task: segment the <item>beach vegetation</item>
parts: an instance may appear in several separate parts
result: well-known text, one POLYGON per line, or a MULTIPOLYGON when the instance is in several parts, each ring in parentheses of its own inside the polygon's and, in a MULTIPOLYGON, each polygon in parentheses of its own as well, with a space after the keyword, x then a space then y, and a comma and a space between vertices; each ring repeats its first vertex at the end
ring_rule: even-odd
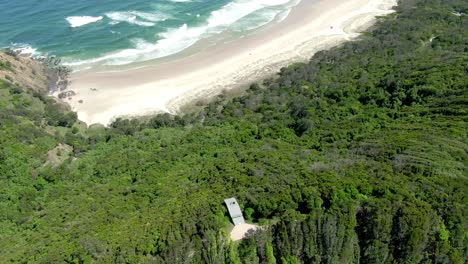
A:
POLYGON ((13 67, 11 63, 12 62, 6 61, 4 61, 0 60, 0 71, 12 71, 10 72, 14 71, 13 67))

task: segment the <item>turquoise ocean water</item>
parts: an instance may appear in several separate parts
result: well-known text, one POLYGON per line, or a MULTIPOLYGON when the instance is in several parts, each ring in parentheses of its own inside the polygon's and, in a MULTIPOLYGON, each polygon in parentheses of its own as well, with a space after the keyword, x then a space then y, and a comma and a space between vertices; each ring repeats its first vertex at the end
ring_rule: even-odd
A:
POLYGON ((190 47, 201 40, 215 36, 227 35, 240 37, 267 24, 277 22, 285 18, 292 7, 301 0, 137 0, 131 1, 111 0, 0 0, 0 47, 18 49, 23 53, 38 56, 42 54, 61 56, 64 64, 76 69, 88 68, 98 65, 121 65, 161 58, 178 53, 190 47))

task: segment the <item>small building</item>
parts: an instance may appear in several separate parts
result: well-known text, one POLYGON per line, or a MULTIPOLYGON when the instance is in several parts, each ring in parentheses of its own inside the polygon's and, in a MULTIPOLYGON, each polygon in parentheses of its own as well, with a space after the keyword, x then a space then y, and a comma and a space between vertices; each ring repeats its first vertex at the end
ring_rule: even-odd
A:
POLYGON ((225 199, 224 201, 227 207, 233 223, 237 226, 245 223, 244 217, 243 216, 239 205, 235 198, 227 198, 229 199, 225 199))

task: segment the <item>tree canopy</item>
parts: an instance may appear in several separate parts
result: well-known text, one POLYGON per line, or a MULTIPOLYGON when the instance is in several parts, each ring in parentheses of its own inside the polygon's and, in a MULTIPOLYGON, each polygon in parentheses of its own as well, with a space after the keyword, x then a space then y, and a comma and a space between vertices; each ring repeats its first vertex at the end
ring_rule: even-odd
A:
POLYGON ((118 119, 109 128, 97 127, 86 128, 70 113, 45 95, 19 87, 9 80, 0 82, 0 263, 403 263, 466 263, 468 259, 468 175, 467 171, 468 37, 467 2, 463 0, 409 0, 400 2, 395 13, 379 19, 376 25, 357 40, 314 55, 308 63, 293 64, 282 69, 277 76, 252 85, 243 95, 232 98, 220 97, 200 111, 179 116, 161 115, 145 120, 118 119), (263 225, 263 229, 237 244, 229 240, 227 233, 230 221, 222 200, 233 195, 237 198, 248 220, 263 225))

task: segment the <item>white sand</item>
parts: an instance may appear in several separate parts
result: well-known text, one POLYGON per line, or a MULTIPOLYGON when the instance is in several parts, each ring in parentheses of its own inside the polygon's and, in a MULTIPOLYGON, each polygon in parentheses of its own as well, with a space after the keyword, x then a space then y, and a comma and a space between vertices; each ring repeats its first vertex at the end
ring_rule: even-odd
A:
POLYGON ((66 100, 78 114, 79 119, 89 124, 98 123, 108 125, 116 116, 134 116, 162 112, 176 113, 180 108, 188 103, 215 95, 225 90, 248 84, 264 76, 272 74, 288 63, 307 60, 316 52, 355 38, 375 20, 375 16, 391 13, 391 7, 396 5, 397 0, 323 0, 315 1, 303 0, 303 2, 293 9, 288 17, 280 23, 267 27, 261 31, 230 43, 215 46, 188 57, 157 63, 140 69, 100 72, 92 72, 86 71, 74 73, 71 78, 72 82, 70 89, 78 93, 70 100, 66 100))
POLYGON ((249 231, 252 232, 254 232, 258 227, 258 226, 250 224, 245 223, 243 224, 234 226, 233 230, 230 232, 230 236, 233 241, 237 241, 242 239, 247 235, 249 231))

